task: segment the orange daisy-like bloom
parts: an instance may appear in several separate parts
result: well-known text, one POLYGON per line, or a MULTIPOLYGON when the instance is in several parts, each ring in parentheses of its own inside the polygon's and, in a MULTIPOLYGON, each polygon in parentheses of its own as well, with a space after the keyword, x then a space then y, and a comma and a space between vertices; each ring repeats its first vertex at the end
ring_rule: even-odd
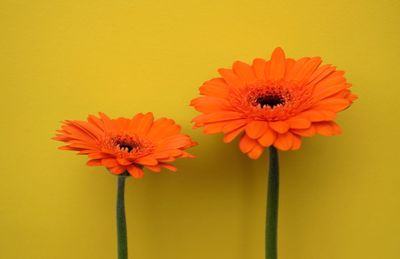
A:
POLYGON ((305 57, 298 60, 286 58, 282 48, 276 48, 272 54, 271 60, 255 59, 252 66, 236 60, 231 69, 218 69, 221 77, 212 79, 204 83, 200 88, 201 97, 192 100, 191 105, 202 114, 193 119, 194 127, 204 127, 205 134, 224 133, 224 142, 228 143, 238 135, 242 134, 239 144, 240 150, 251 158, 256 159, 260 156, 265 148, 272 145, 281 150, 296 150, 300 148, 302 137, 308 137, 318 134, 326 136, 338 135, 341 131, 338 125, 334 122, 336 113, 349 107, 357 97, 348 90, 351 85, 346 82, 343 71, 339 71, 332 65, 321 65, 321 57, 305 57))
POLYGON ((147 168, 155 172, 160 172, 162 166, 172 171, 176 171, 176 167, 168 163, 173 161, 177 158, 188 157, 194 157, 184 150, 197 144, 188 136, 180 133, 181 127, 172 120, 166 118, 162 118, 155 120, 152 113, 138 114, 131 119, 123 118, 111 119, 103 113, 99 113, 99 117, 90 115, 86 121, 64 121, 61 129, 54 139, 68 143, 59 149, 77 151, 81 154, 87 154, 90 159, 87 163, 90 166, 105 166, 112 174, 121 174, 127 171, 131 175, 136 178, 144 177, 143 167, 147 168))

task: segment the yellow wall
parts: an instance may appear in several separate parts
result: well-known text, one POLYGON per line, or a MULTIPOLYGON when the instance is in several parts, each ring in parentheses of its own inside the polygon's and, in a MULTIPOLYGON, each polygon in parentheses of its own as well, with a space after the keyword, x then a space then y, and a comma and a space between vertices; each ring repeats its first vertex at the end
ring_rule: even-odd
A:
POLYGON ((205 0, 84 1, 80 0, 59 1, 41 0, 30 1, 2 0, 0 4, 0 66, 1 104, 0 258, 11 259, 115 258, 116 250, 114 212, 116 178, 101 168, 85 167, 86 158, 57 150, 58 143, 50 140, 62 119, 84 119, 87 114, 103 111, 112 116, 130 116, 139 111, 152 111, 158 116, 174 117, 201 145, 191 150, 197 155, 196 159, 176 162, 180 173, 149 174, 142 180, 128 179, 126 199, 130 254, 133 259, 263 259, 263 233, 267 154, 257 161, 252 161, 240 153, 235 144, 224 145, 220 136, 206 136, 191 128, 190 121, 197 113, 188 106, 189 100, 196 96, 202 82, 217 75, 216 68, 229 66, 236 59, 250 61, 255 57, 268 57, 275 46, 282 46, 290 57, 321 55, 327 62, 347 71, 347 76, 360 98, 350 109, 340 114, 338 120, 345 132, 339 137, 317 137, 305 140, 301 151, 281 153, 281 194, 279 236, 280 259, 400 259, 400 180, 398 148, 399 144, 399 68, 400 2, 396 0, 366 1, 339 1, 205 0))

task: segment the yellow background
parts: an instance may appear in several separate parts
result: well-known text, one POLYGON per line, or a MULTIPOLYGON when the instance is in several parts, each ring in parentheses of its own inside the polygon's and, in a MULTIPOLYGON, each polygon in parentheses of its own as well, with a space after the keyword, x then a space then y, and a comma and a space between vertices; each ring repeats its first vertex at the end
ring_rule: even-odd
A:
POLYGON ((268 57, 276 46, 282 46, 290 57, 322 55, 324 62, 334 64, 347 71, 347 78, 360 98, 352 107, 339 115, 338 120, 345 132, 340 136, 305 139, 301 151, 281 153, 281 185, 279 235, 279 259, 400 259, 400 240, 399 105, 399 65, 400 5, 398 0, 364 1, 339 1, 199 0, 86 1, 82 0, 59 1, 41 0, 30 1, 2 0, 0 4, 1 133, 0 194, 0 259, 106 258, 116 258, 115 205, 116 178, 100 167, 92 168, 85 166, 86 158, 55 149, 60 144, 50 140, 62 119, 84 119, 89 114, 103 111, 112 116, 129 116, 142 111, 153 111, 157 117, 166 116, 174 118, 200 145, 192 150, 197 159, 178 161, 179 173, 147 174, 143 180, 128 179, 126 197, 130 259, 263 259, 263 237, 267 155, 254 162, 240 153, 236 143, 224 145, 220 135, 207 136, 191 128, 190 121, 197 113, 187 105, 198 93, 198 88, 204 81, 217 75, 216 68, 229 66, 237 59, 249 62, 255 57, 268 57))

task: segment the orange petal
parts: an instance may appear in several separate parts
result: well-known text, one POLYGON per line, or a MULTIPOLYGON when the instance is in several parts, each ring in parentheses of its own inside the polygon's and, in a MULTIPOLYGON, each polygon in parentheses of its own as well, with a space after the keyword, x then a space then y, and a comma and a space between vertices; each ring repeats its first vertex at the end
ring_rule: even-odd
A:
POLYGON ((161 167, 159 165, 155 166, 147 166, 145 167, 154 172, 160 172, 161 171, 161 167))
POLYGON ((121 174, 125 172, 126 170, 126 168, 122 166, 117 166, 115 167, 109 168, 109 171, 113 174, 121 174))
MULTIPOLYGON (((347 88, 345 89, 344 89, 336 93, 333 93, 335 94, 329 96, 329 98, 341 98, 346 99, 350 101, 347 97, 348 97, 351 92, 349 92, 351 91, 347 88)), ((349 85, 345 87, 350 87, 352 85, 348 84, 346 85, 349 85)))
POLYGON ((336 115, 336 113, 330 111, 318 110, 308 110, 299 114, 298 117, 303 117, 312 122, 323 121, 331 120, 335 119, 336 115))
POLYGON ((177 149, 167 149, 163 150, 159 148, 157 148, 153 156, 157 159, 168 159, 182 155, 182 152, 184 151, 177 149))
POLYGON ((351 102, 346 99, 334 98, 329 98, 320 101, 314 105, 311 109, 315 109, 326 110, 334 112, 338 112, 343 110, 350 106, 351 102))
POLYGON ((84 154, 87 155, 95 152, 97 151, 91 150, 79 150, 78 155, 82 155, 84 154))
POLYGON ((62 131, 58 130, 56 131, 61 132, 61 134, 57 134, 55 135, 57 136, 50 139, 61 141, 66 142, 70 140, 71 140, 71 138, 64 135, 63 135, 62 131))
POLYGON ((170 164, 164 163, 163 163, 159 165, 173 172, 176 172, 177 170, 178 169, 174 166, 170 164))
POLYGON ((102 165, 103 165, 108 168, 117 167, 119 166, 119 162, 118 164, 115 158, 107 158, 105 159, 101 159, 101 161, 102 165))
POLYGON ((292 149, 291 148, 293 144, 293 135, 291 132, 287 132, 283 134, 278 134, 278 135, 274 142, 274 146, 280 150, 286 151, 290 149, 292 149))
POLYGON ((240 149, 243 153, 247 153, 250 152, 257 143, 255 140, 249 137, 245 134, 245 136, 244 134, 239 142, 239 145, 240 149))
POLYGON ((275 140, 277 134, 269 127, 268 127, 263 134, 258 140, 258 141, 262 146, 267 147, 273 144, 275 140))
POLYGON ((166 150, 173 149, 184 148, 192 146, 193 142, 191 140, 189 136, 182 134, 178 134, 180 135, 176 135, 165 138, 161 141, 159 143, 157 147, 157 150, 166 150))
POLYGON ((278 133, 282 133, 280 134, 287 132, 289 129, 289 124, 283 121, 275 121, 273 122, 269 122, 269 126, 275 131, 278 133))
POLYGON ((291 150, 296 150, 300 149, 301 145, 301 137, 297 135, 294 134, 293 137, 293 141, 292 145, 291 150))
POLYGON ((256 139, 260 137, 265 131, 268 127, 268 123, 264 121, 251 121, 248 125, 247 123, 246 130, 245 128, 247 135, 251 138, 256 139))
POLYGON ((97 136, 94 135, 88 132, 77 125, 76 126, 75 122, 71 121, 65 126, 64 127, 64 131, 68 132, 63 134, 65 135, 64 136, 69 138, 70 139, 74 139, 83 141, 87 143, 87 144, 96 145, 97 141, 97 136))
POLYGON ((306 62, 301 67, 301 68, 297 70, 295 74, 293 74, 293 80, 296 81, 302 81, 309 78, 311 76, 321 63, 322 62, 321 58, 317 57, 306 60, 306 62))
POLYGON ((136 129, 136 133, 140 136, 146 136, 149 131, 153 123, 154 119, 153 115, 150 111, 149 113, 144 114, 136 129))
POLYGON ((322 80, 334 72, 336 69, 335 67, 329 64, 325 65, 320 67, 316 70, 314 72, 310 77, 307 83, 314 84, 315 84, 322 80))
POLYGON ((258 79, 264 81, 265 81, 265 71, 266 61, 262 59, 258 58, 256 59, 254 59, 253 62, 252 66, 255 74, 258 79))
POLYGON ((218 71, 225 81, 231 86, 239 88, 245 85, 245 83, 230 69, 219 69, 218 71))
POLYGON ((92 150, 92 149, 96 150, 97 148, 96 146, 92 145, 88 142, 79 141, 75 140, 71 140, 70 142, 69 140, 69 146, 73 148, 82 149, 88 149, 92 150))
POLYGON ((103 122, 105 131, 110 132, 114 132, 116 129, 114 124, 110 118, 105 114, 101 112, 99 114, 102 121, 103 122))
POLYGON ((222 132, 223 127, 228 123, 226 122, 215 122, 217 123, 213 123, 205 125, 203 131, 206 134, 212 134, 222 132))
POLYGON ((243 131, 244 127, 241 127, 237 129, 225 134, 223 139, 224 143, 229 143, 237 136, 243 131))
POLYGON ((358 99, 358 96, 353 94, 349 94, 347 97, 347 99, 351 102, 352 102, 358 99))
POLYGON ((229 92, 229 87, 223 78, 214 78, 204 83, 200 88, 200 93, 207 96, 212 96, 216 97, 225 98, 228 96, 229 92))
MULTIPOLYGON (((165 118, 162 118, 155 120, 152 126, 147 135, 147 139, 148 138, 155 141, 160 139, 160 135, 164 135, 165 131, 165 129, 170 127, 170 126, 174 124, 175 123, 171 120, 165 118)), ((181 129, 178 129, 178 133, 179 131, 181 129)))
POLYGON ((250 152, 246 154, 252 159, 255 160, 259 158, 262 154, 264 150, 264 147, 258 144, 256 144, 250 152))
POLYGON ((103 132, 104 132, 104 124, 100 119, 93 115, 89 115, 87 119, 89 123, 90 123, 96 127, 103 132))
POLYGON ((282 79, 285 73, 285 55, 283 49, 278 47, 273 52, 271 58, 271 62, 268 75, 268 79, 272 80, 273 81, 278 81, 282 79))
POLYGON ((131 119, 129 123, 128 128, 127 130, 133 133, 136 133, 137 131, 137 129, 141 121, 144 116, 144 114, 143 113, 139 113, 137 114, 131 119))
POLYGON ((290 73, 292 69, 296 63, 296 61, 294 59, 288 58, 285 61, 285 73, 284 78, 288 78, 287 77, 290 73))
POLYGON ((195 107, 196 109, 197 110, 204 113, 208 113, 221 111, 228 110, 232 107, 231 106, 227 100, 216 97, 202 96, 204 97, 199 97, 192 100, 190 104, 190 105, 195 107))
POLYGON ((322 122, 314 123, 313 126, 315 127, 316 131, 317 134, 325 136, 331 136, 338 135, 341 133, 341 129, 335 122, 331 121, 327 122, 322 122))
POLYGON ((159 162, 171 162, 175 160, 175 158, 173 157, 167 157, 169 158, 158 159, 159 162))
POLYGON ((182 154, 178 157, 183 158, 195 158, 195 156, 187 152, 183 151, 182 150, 182 154))
POLYGON ((128 128, 130 121, 129 119, 120 117, 121 118, 114 119, 112 120, 116 126, 116 128, 120 131, 126 131, 128 128))
POLYGON ((144 175, 143 169, 140 168, 134 165, 130 165, 132 166, 128 166, 127 169, 130 175, 135 178, 142 178, 144 175))
POLYGON ((227 122, 223 128, 223 132, 226 133, 230 132, 234 130, 242 127, 247 124, 247 119, 240 119, 238 120, 234 120, 227 122))
POLYGON ((332 85, 334 85, 347 82, 346 81, 346 79, 344 77, 344 71, 334 71, 333 73, 329 74, 330 75, 321 80, 317 83, 314 85, 318 88, 323 88, 332 85))
POLYGON ((333 85, 317 88, 317 86, 314 90, 314 93, 312 98, 315 100, 321 100, 325 98, 333 95, 349 87, 351 85, 344 83, 341 83, 333 85))
POLYGON ((101 152, 96 152, 88 154, 89 157, 93 159, 97 159, 108 158, 110 157, 110 154, 105 153, 101 152))
POLYGON ((302 129, 309 128, 311 124, 312 123, 308 120, 303 118, 297 117, 295 117, 288 120, 287 121, 288 125, 289 123, 290 128, 295 129, 302 129))
POLYGON ((193 122, 198 123, 209 123, 223 121, 227 121, 232 120, 241 119, 243 115, 242 114, 238 112, 228 111, 224 111, 222 112, 217 112, 209 114, 204 114, 200 115, 193 119, 193 122))
POLYGON ((245 63, 240 61, 236 61, 233 65, 233 70, 244 82, 249 83, 250 83, 256 80, 255 74, 254 74, 251 66, 245 63))
POLYGON ((117 158, 117 161, 120 165, 125 166, 130 165, 133 163, 129 160, 124 158, 117 158))
POLYGON ((153 166, 158 164, 158 161, 152 157, 148 156, 144 157, 142 157, 135 160, 135 163, 143 165, 146 165, 153 166))
POLYGON ((173 125, 165 126, 157 136, 157 139, 160 141, 162 141, 166 139, 167 138, 172 137, 180 133, 181 129, 181 126, 176 124, 171 124, 173 125))
POLYGON ((58 149, 63 150, 75 150, 73 151, 77 150, 77 149, 69 147, 70 146, 60 146, 62 147, 58 147, 58 149))
POLYGON ((316 134, 316 130, 314 126, 312 124, 309 128, 305 129, 291 129, 291 133, 292 132, 298 135, 306 137, 310 137, 315 135, 316 134))
POLYGON ((98 127, 88 122, 82 121, 74 121, 74 124, 79 127, 83 130, 94 139, 99 139, 104 133, 104 131, 99 129, 98 127))
POLYGON ((295 76, 302 70, 304 66, 310 59, 309 57, 305 57, 296 61, 289 71, 285 74, 285 79, 286 81, 290 81, 294 80, 295 76))
POLYGON ((336 113, 331 111, 323 110, 319 110, 319 111, 324 117, 326 121, 333 120, 336 118, 336 113))
POLYGON ((94 159, 87 161, 87 165, 90 166, 101 166, 102 164, 101 160, 99 159, 94 159))

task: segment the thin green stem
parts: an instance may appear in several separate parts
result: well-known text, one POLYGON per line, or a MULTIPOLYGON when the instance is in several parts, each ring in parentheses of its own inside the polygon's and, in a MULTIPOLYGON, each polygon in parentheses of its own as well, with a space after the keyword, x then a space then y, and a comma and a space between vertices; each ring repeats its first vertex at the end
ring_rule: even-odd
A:
POLYGON ((265 259, 277 259, 277 234, 278 212, 279 190, 279 163, 278 152, 275 147, 271 146, 270 148, 269 165, 268 187, 267 196, 266 226, 265 233, 265 259))
POLYGON ((116 208, 117 226, 117 231, 118 253, 118 259, 126 259, 128 258, 127 237, 126 220, 125 215, 125 204, 124 200, 125 184, 125 179, 127 175, 128 174, 124 173, 118 176, 117 193, 117 204, 116 208))

